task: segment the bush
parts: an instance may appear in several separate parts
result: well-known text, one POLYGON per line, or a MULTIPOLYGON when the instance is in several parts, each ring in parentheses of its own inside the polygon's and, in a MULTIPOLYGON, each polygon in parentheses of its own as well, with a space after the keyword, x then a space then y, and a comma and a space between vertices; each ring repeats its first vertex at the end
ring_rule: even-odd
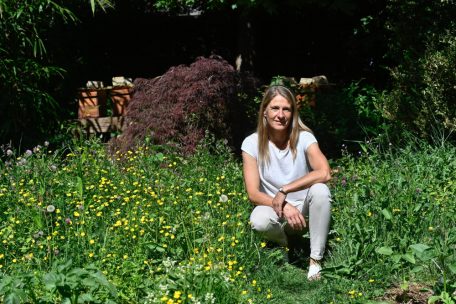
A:
POLYGON ((149 136, 155 144, 172 144, 185 153, 193 152, 208 130, 219 138, 225 138, 231 146, 238 143, 246 124, 244 105, 240 103, 240 95, 243 77, 236 72, 232 66, 219 57, 205 58, 201 57, 189 66, 182 65, 170 68, 164 75, 153 79, 136 79, 134 92, 126 117, 126 123, 127 127, 122 136, 113 141, 114 147, 123 151, 129 150, 149 136))

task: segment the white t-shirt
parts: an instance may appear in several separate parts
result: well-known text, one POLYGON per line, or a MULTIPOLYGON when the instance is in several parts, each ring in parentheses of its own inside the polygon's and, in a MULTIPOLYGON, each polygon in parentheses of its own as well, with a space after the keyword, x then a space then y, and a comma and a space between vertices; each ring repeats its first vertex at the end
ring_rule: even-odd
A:
MULTIPOLYGON (((269 142, 269 148, 270 160, 269 164, 260 164, 258 158, 258 134, 254 133, 244 139, 241 150, 252 156, 257 160, 260 179, 260 191, 274 197, 278 191, 280 187, 293 181, 309 173, 311 169, 306 156, 306 152, 309 146, 317 141, 313 134, 307 131, 300 131, 296 152, 297 152, 295 160, 291 150, 288 146, 285 150, 278 149, 273 143, 269 142)), ((287 196, 287 201, 293 203, 304 200, 307 194, 308 189, 304 189, 296 192, 290 192, 287 196)))

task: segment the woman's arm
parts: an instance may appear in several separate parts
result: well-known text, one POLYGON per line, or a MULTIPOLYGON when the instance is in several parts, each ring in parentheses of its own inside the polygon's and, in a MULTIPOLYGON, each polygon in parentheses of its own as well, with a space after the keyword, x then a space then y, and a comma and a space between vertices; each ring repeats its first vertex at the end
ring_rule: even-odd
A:
POLYGON ((245 185, 249 200, 255 205, 261 205, 272 206, 272 197, 260 191, 260 180, 258 168, 257 164, 257 160, 246 152, 242 152, 243 164, 243 172, 245 185))
POLYGON ((306 175, 288 184, 282 186, 285 193, 294 192, 308 188, 314 184, 319 183, 324 183, 328 182, 331 178, 330 172, 330 168, 328 162, 326 158, 319 148, 318 143, 313 143, 307 148, 306 155, 310 165, 312 171, 306 175))
POLYGON ((256 205, 263 205, 273 207, 273 199, 276 205, 280 205, 280 208, 274 208, 279 217, 284 216, 293 229, 300 230, 306 227, 305 219, 297 208, 289 204, 285 201, 286 197, 282 192, 278 192, 274 198, 260 191, 260 178, 256 159, 250 155, 242 151, 244 180, 249 200, 256 205))

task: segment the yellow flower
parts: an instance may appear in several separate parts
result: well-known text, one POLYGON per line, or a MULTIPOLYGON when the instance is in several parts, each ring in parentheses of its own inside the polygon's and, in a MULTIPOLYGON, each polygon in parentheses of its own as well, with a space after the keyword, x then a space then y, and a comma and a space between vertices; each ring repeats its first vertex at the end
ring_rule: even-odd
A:
POLYGON ((79 212, 75 211, 74 212, 73 214, 75 217, 79 217, 80 216, 79 212))
POLYGON ((175 299, 179 299, 182 293, 179 291, 175 291, 173 297, 175 299))
POLYGON ((90 244, 94 244, 95 242, 92 238, 89 242, 90 244))
POLYGON ((266 247, 266 242, 263 242, 259 245, 263 248, 266 247))

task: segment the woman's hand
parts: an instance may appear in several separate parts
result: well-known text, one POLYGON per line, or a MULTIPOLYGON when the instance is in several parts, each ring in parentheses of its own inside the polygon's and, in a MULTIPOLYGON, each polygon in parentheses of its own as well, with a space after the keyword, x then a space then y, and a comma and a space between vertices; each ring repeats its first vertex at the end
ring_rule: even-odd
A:
POLYGON ((306 222, 303 215, 301 213, 297 208, 292 205, 288 203, 283 207, 283 213, 284 217, 287 221, 291 228, 295 230, 302 230, 307 227, 306 226, 306 222))
POLYGON ((285 202, 286 196, 285 194, 281 192, 277 192, 272 202, 272 206, 274 210, 280 219, 283 215, 283 209, 285 202))

